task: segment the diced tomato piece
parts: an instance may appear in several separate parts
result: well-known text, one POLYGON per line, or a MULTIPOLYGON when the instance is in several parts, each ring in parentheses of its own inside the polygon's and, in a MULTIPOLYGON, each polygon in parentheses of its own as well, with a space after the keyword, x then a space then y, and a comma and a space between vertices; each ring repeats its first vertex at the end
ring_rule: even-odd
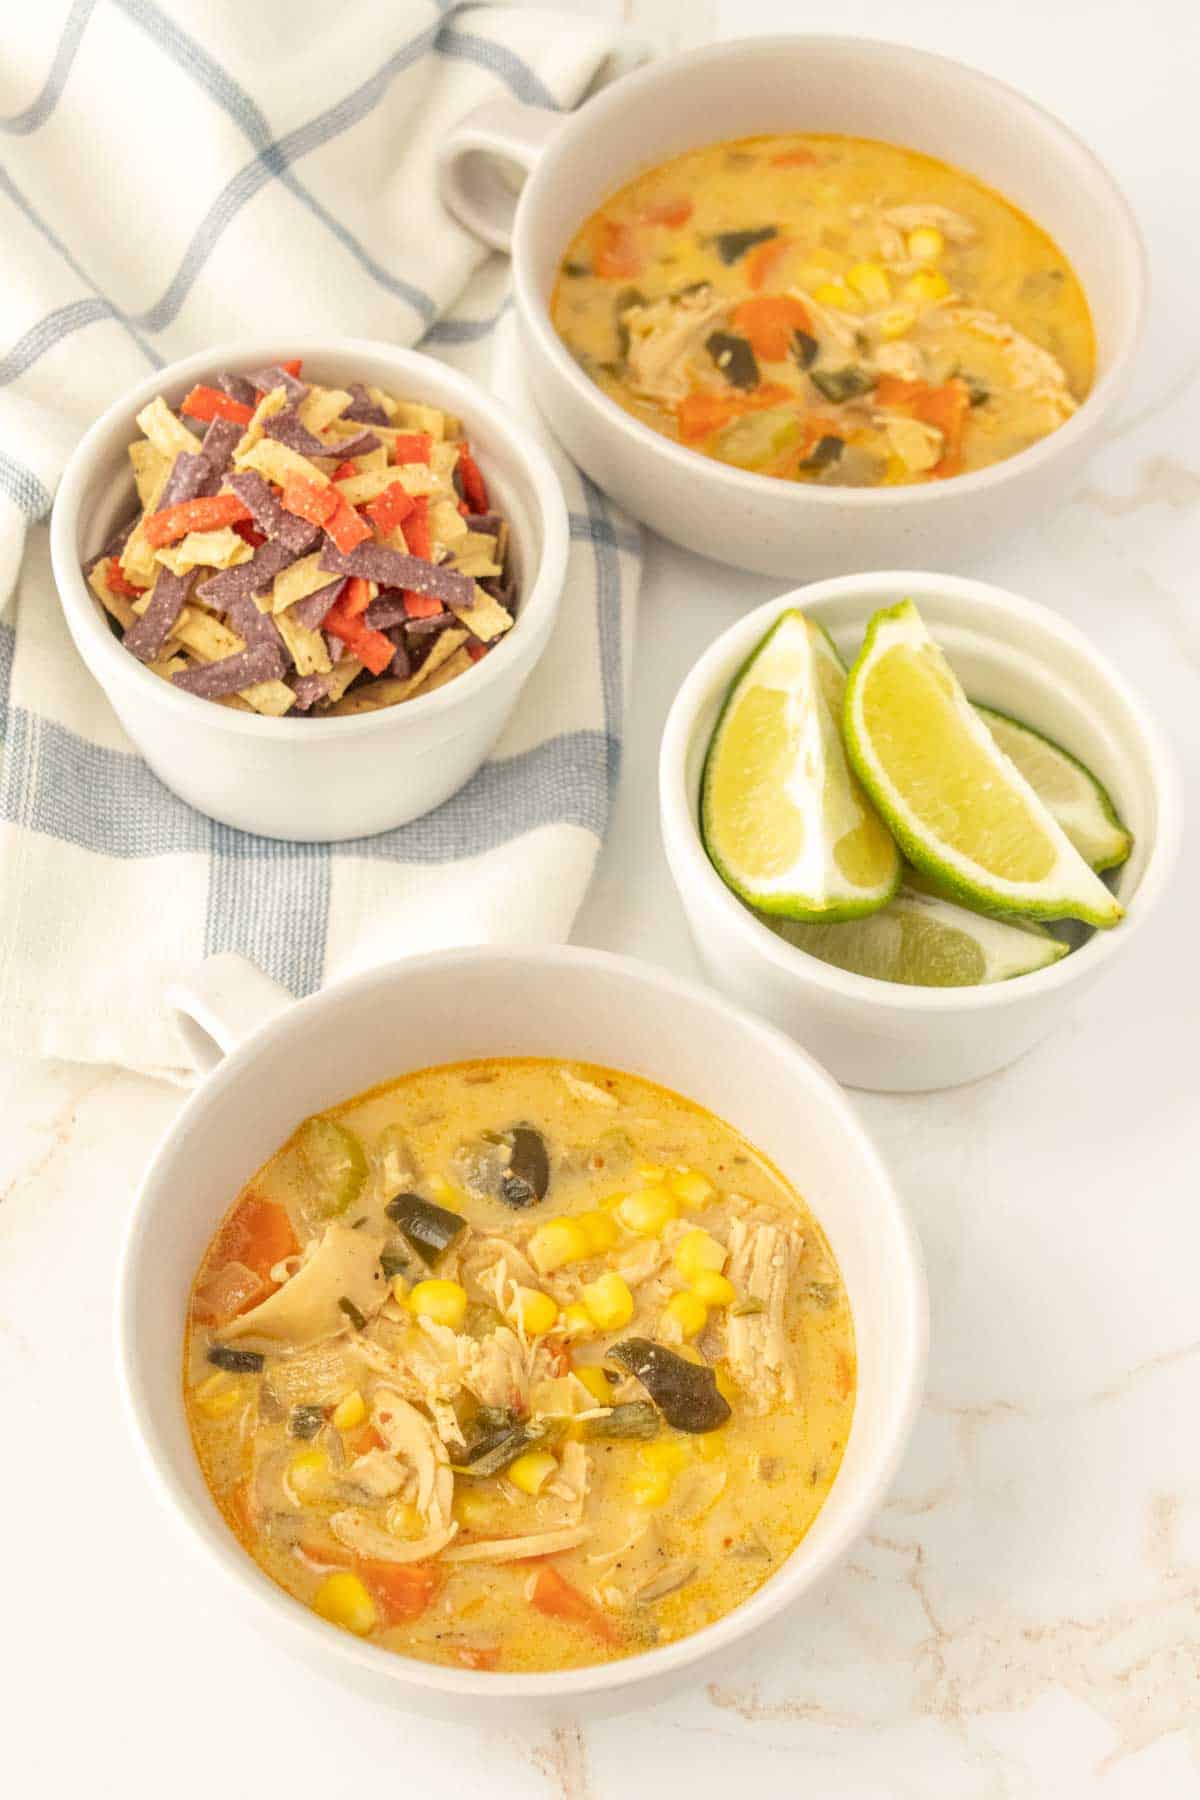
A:
POLYGON ((764 286, 791 247, 789 240, 782 237, 775 237, 759 244, 750 251, 743 264, 749 286, 757 291, 764 286))
POLYGON ((489 501, 486 487, 481 473, 471 453, 468 443, 464 440, 459 443, 458 469, 461 475, 465 499, 472 513, 486 513, 489 509, 489 501))
POLYGON ((108 558, 105 573, 105 578, 110 589, 115 593, 131 599, 139 597, 148 590, 129 582, 122 571, 118 557, 108 558))
POLYGON ((702 440, 743 414, 784 402, 793 397, 780 384, 764 384, 752 394, 722 394, 699 390, 688 395, 677 407, 676 414, 682 440, 689 443, 702 440))
POLYGON ((614 220, 606 220, 603 225, 600 243, 593 262, 595 273, 603 279, 611 280, 631 278, 642 272, 643 259, 636 232, 630 224, 614 220))
POLYGON ((288 1214, 283 1206, 251 1194, 245 1197, 218 1233, 214 1263, 236 1261, 242 1263, 265 1281, 269 1281, 271 1268, 285 1259, 298 1253, 299 1247, 288 1214))
POLYGON ((254 1529, 249 1478, 244 1478, 228 1491, 228 1508, 232 1518, 233 1527, 238 1536, 247 1541, 252 1537, 254 1529))
POLYGON ((358 545, 372 536, 371 526, 350 505, 341 494, 336 495, 334 508, 324 521, 324 528, 342 554, 347 554, 358 545))
POLYGON ((498 1646, 464 1646, 456 1646, 454 1653, 456 1660, 463 1666, 469 1669, 490 1671, 496 1669, 499 1663, 501 1652, 498 1646))
POLYGON ((429 496, 415 496, 413 510, 405 521, 403 529, 410 554, 424 560, 432 560, 432 534, 429 519, 429 496))
POLYGON ((276 365, 295 378, 299 379, 302 369, 302 359, 297 358, 289 361, 282 362, 276 365))
POLYGON ((433 617, 444 610, 442 602, 434 597, 422 594, 414 590, 408 589, 403 592, 405 610, 409 617, 416 619, 433 617))
POLYGON ((355 656, 374 674, 381 674, 395 658, 395 646, 384 634, 365 625, 361 616, 349 611, 348 583, 323 620, 323 628, 340 639, 355 656))
POLYGON ((339 605, 347 618, 358 618, 366 611, 371 599, 371 584, 366 578, 350 577, 335 604, 339 605))
POLYGON ((391 463, 398 465, 413 463, 428 464, 431 456, 433 439, 429 433, 399 435, 394 441, 391 452, 391 463))
POLYGON ((311 1561, 323 1567, 352 1568, 357 1560, 355 1553, 333 1540, 318 1542, 311 1540, 299 1539, 295 1547, 311 1561))
POLYGON ((240 520, 234 522, 233 529, 253 548, 257 548, 267 541, 266 536, 252 521, 240 520))
POLYGON ((820 161, 814 152, 806 148, 798 146, 790 150, 778 153, 770 159, 774 167, 793 167, 814 165, 820 161))
POLYGON ((341 497, 336 494, 330 485, 299 474, 289 474, 284 481, 280 497, 282 506, 291 513, 319 526, 325 525, 335 510, 341 497))
POLYGON ((385 1625, 393 1625, 417 1618, 425 1611, 443 1584, 444 1574, 433 1564, 411 1563, 398 1564, 380 1560, 362 1560, 359 1565, 359 1571, 375 1598, 385 1625))
POLYGON ((333 472, 331 479, 336 482, 348 479, 358 474, 357 462, 353 459, 348 459, 339 463, 333 472))
POLYGON ((904 411, 922 422, 938 429, 943 434, 943 455, 931 471, 935 477, 943 478, 959 473, 962 466, 962 439, 970 409, 970 394, 966 384, 960 377, 954 377, 937 387, 921 381, 907 381, 888 373, 879 378, 876 391, 877 404, 904 411))
POLYGON ((548 1616, 582 1625, 606 1643, 615 1644, 621 1641, 620 1633, 606 1615, 550 1565, 544 1565, 537 1571, 530 1601, 535 1609, 548 1616))
POLYGON ((693 211, 693 203, 685 197, 663 199, 649 204, 640 214, 641 222, 651 225, 658 225, 677 228, 684 224, 691 218, 693 211))
POLYGON ((384 1448, 384 1440, 373 1422, 369 1421, 344 1435, 344 1444, 349 1456, 356 1457, 367 1454, 371 1451, 384 1448))
POLYGON ((414 501, 398 480, 392 483, 373 500, 366 505, 365 510, 381 536, 386 536, 398 527, 402 527, 416 509, 414 501))
POLYGON ((811 320, 803 303, 789 295, 765 295, 745 299, 733 313, 733 330, 744 334, 760 361, 783 361, 789 354, 795 332, 809 332, 811 320))
POLYGON ((218 389, 200 384, 192 389, 181 404, 180 411, 202 421, 211 421, 217 417, 243 425, 248 424, 253 415, 253 408, 235 400, 218 389))
POLYGON ((164 547, 183 538, 191 532, 217 529, 250 518, 249 508, 234 494, 222 494, 179 502, 149 516, 143 525, 147 542, 154 548, 164 547))
POLYGON ((464 647, 471 661, 477 664, 488 652, 490 646, 476 639, 469 639, 464 647))

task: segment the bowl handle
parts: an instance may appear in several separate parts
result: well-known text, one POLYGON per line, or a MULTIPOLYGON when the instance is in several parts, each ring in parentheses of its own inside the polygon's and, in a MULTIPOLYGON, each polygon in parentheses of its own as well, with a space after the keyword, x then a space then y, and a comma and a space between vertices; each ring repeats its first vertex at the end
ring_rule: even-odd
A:
POLYGON ((568 115, 503 98, 478 107, 453 126, 437 150, 437 177, 442 201, 461 223, 491 247, 508 252, 519 190, 550 138, 565 124, 568 115))
POLYGON ((166 998, 186 1049, 200 1074, 207 1074, 231 1051, 263 1024, 294 1003, 294 996, 245 957, 232 952, 213 955, 201 962, 191 977, 168 988, 166 998))

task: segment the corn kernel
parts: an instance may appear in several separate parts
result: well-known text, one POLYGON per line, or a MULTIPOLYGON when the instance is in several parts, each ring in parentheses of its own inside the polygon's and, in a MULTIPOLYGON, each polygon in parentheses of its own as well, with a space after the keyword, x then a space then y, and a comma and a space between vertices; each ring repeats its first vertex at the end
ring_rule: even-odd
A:
POLYGON ((323 1489, 330 1467, 328 1459, 323 1451, 314 1449, 297 1455, 292 1459, 287 1472, 287 1484, 295 1495, 303 1499, 315 1496, 323 1489))
POLYGON ((548 1274, 570 1263, 585 1258, 590 1252, 588 1234, 578 1219, 560 1217, 547 1221, 536 1228, 529 1241, 528 1250, 530 1258, 540 1273, 548 1274))
POLYGON ((618 1190, 601 1199, 598 1204, 603 1213, 610 1214, 618 1208, 627 1197, 627 1190, 618 1190))
POLYGON ((636 1167, 636 1173, 640 1182, 644 1186, 660 1184, 667 1176, 669 1172, 663 1165, 641 1164, 636 1167))
POLYGON ((495 1524, 494 1502, 487 1494, 476 1487, 463 1484, 455 1494, 453 1510, 455 1518, 466 1528, 486 1528, 495 1524))
POLYGON ((857 303, 853 292, 842 283, 826 281, 816 288, 814 297, 821 305, 844 309, 854 309, 857 303))
POLYGON ((332 1424, 341 1432, 352 1430, 363 1423, 367 1416, 366 1404, 362 1395, 358 1390, 351 1390, 336 1406, 332 1415, 332 1424))
POLYGON ((617 1242, 618 1232, 610 1216, 600 1211, 592 1211, 579 1216, 577 1222, 585 1234, 588 1242, 588 1254, 600 1254, 611 1248, 617 1242))
POLYGON ((936 262, 944 250, 944 237, 940 230, 934 227, 924 226, 915 228, 907 237, 907 248, 910 258, 918 262, 929 263, 936 262))
POLYGON ((583 1365, 574 1367, 573 1372, 599 1405, 611 1405, 611 1387, 602 1369, 597 1365, 583 1365))
POLYGON ((375 1626, 377 1617, 376 1608, 368 1590, 359 1577, 348 1571, 338 1571, 327 1576, 319 1588, 313 1602, 314 1610, 324 1619, 358 1635, 367 1635, 375 1626))
POLYGON ((536 1289, 519 1287, 516 1294, 513 1312, 527 1336, 540 1336, 552 1329, 559 1316, 559 1309, 552 1297, 536 1289))
POLYGON ((922 268, 909 278, 904 287, 904 294, 911 299, 924 302, 938 301, 950 293, 950 285, 945 276, 938 270, 930 268, 922 268))
POLYGON ((466 1290, 456 1282, 440 1279, 428 1279, 415 1284, 408 1297, 408 1305, 413 1314, 426 1317, 457 1331, 464 1323, 468 1302, 466 1290))
POLYGON ((891 297, 891 285, 886 270, 877 262, 865 261, 854 265, 848 272, 846 278, 847 283, 864 301, 873 306, 885 305, 891 297))
POLYGON ((691 1284, 691 1292, 708 1307, 727 1307, 737 1298, 737 1290, 727 1277, 716 1271, 709 1269, 701 1269, 691 1284))
POLYGON ((673 1295, 666 1308, 667 1313, 679 1327, 685 1338, 695 1337, 703 1330, 708 1318, 708 1310, 704 1302, 693 1293, 681 1292, 673 1295))
POLYGON ((522 1492, 532 1497, 537 1496, 558 1467, 556 1459, 547 1451, 529 1451, 516 1459, 506 1470, 506 1477, 522 1492))
POLYGON ((670 1474, 665 1471, 648 1471, 634 1476, 630 1484, 630 1495, 635 1504, 648 1508, 662 1506, 669 1496, 672 1484, 670 1474))
POLYGON ((230 1381, 228 1374, 218 1370, 197 1386, 193 1397, 197 1408, 205 1417, 215 1420, 228 1416, 244 1402, 244 1391, 241 1383, 230 1381))
POLYGON ((618 1220, 627 1230, 641 1235, 654 1236, 660 1234, 667 1224, 678 1215, 678 1202, 665 1186, 652 1186, 627 1196, 617 1209, 618 1220))
POLYGON ((719 1393, 731 1404, 737 1400, 739 1392, 738 1387, 728 1372, 727 1367, 722 1361, 714 1365, 716 1385, 719 1393))
POLYGON ((716 1196, 716 1188, 710 1180, 698 1171, 684 1170, 673 1174, 669 1182, 670 1189, 682 1207, 689 1210, 702 1208, 710 1204, 716 1196))
POLYGON ((563 1310, 560 1322, 562 1329, 574 1337, 592 1334, 595 1329, 594 1323, 585 1305, 581 1302, 573 1302, 563 1310))
POLYGON ((450 1182, 440 1175, 434 1175, 428 1179, 427 1184, 431 1198, 447 1209, 460 1212, 462 1208, 462 1196, 450 1182))
POLYGON ((873 321, 874 328, 881 341, 893 341, 904 336, 914 326, 916 315, 914 308, 904 304, 896 304, 877 314, 873 321))
POLYGON ((425 1528, 425 1523, 418 1507, 411 1502, 395 1499, 388 1506, 385 1518, 387 1529, 393 1535, 403 1539, 411 1539, 421 1536, 425 1528))
POLYGON ((694 1285, 696 1277, 704 1270, 720 1273, 724 1266, 727 1254, 726 1248, 718 1240, 705 1230, 697 1228, 687 1232, 680 1240, 674 1254, 675 1265, 687 1283, 694 1285))
POLYGON ((391 1278, 390 1287, 391 1296, 397 1304, 403 1307, 407 1305, 410 1290, 407 1281, 403 1275, 397 1274, 391 1278))
POLYGON ((624 1279, 614 1272, 605 1272, 596 1281, 583 1285, 581 1298, 594 1324, 602 1331, 621 1329, 632 1318, 635 1306, 633 1294, 624 1279))
POLYGON ((638 1454, 638 1462, 647 1470, 672 1474, 680 1472, 690 1461, 690 1448, 669 1438, 664 1438, 642 1446, 638 1454))

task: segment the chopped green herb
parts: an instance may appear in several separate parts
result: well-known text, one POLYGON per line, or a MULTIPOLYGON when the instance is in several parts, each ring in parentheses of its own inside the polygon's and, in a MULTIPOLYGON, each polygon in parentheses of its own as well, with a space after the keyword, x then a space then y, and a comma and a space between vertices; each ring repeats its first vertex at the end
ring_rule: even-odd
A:
POLYGON ((875 385, 875 379, 864 370, 851 364, 837 370, 810 369, 810 377, 814 384, 825 398, 836 405, 869 392, 875 385))
POLYGON ((287 1428, 289 1435, 298 1439, 309 1440, 316 1436, 324 1424, 324 1410, 318 1405, 297 1405, 289 1414, 287 1428))
POLYGON ((207 1362, 224 1371, 236 1373, 258 1373, 264 1368, 265 1356, 259 1352, 222 1345, 214 1345, 207 1351, 207 1362))
POLYGON ((365 1329, 367 1322, 366 1317, 352 1300, 346 1295, 340 1296, 337 1303, 339 1308, 350 1321, 356 1330, 361 1331, 365 1329))
POLYGON ((760 373, 756 358, 748 340, 736 334, 716 330, 706 339, 706 347, 719 370, 733 386, 748 391, 760 385, 760 373))
POLYGON ((800 330, 795 330, 792 335, 791 352, 794 359, 802 370, 809 370, 819 354, 819 344, 817 339, 808 333, 800 330))
POLYGON ((833 465, 840 459, 844 446, 843 439, 836 435, 830 434, 821 437, 808 455, 798 465, 801 470, 812 471, 820 471, 833 465))
POLYGON ((730 266, 738 261, 753 247, 778 235, 777 227, 767 226, 753 229, 723 232, 716 235, 713 241, 719 257, 724 264, 730 266))

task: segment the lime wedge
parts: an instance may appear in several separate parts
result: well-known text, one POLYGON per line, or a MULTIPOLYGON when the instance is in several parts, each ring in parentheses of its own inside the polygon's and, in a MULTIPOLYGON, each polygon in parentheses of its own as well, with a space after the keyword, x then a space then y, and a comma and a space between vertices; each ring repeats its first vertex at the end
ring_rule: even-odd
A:
POLYGON ((702 781, 701 828, 706 850, 721 876, 740 898, 761 910, 790 918, 840 920, 862 916, 884 905, 899 884, 900 860, 896 847, 848 768, 839 725, 845 678, 837 654, 823 632, 796 610, 781 617, 737 676, 710 743, 702 781))
POLYGON ((846 747, 853 768, 908 859, 962 904, 1003 916, 1072 917, 1105 929, 1118 923, 1123 909, 1075 848, 1031 786, 997 744, 984 721, 975 712, 912 601, 876 613, 847 682, 844 718, 846 747))
POLYGON ((1131 853, 1133 838, 1122 824, 1106 790, 1086 766, 1053 741, 1007 715, 977 704, 975 710, 984 720, 995 741, 1041 799, 1079 853, 1097 872, 1120 866, 1131 853))
POLYGON ((884 908, 871 916, 842 924, 804 923, 762 918, 762 922, 797 949, 844 970, 878 980, 923 987, 957 987, 992 983, 1031 973, 1068 955, 1068 946, 1042 927, 1026 921, 1007 921, 976 914, 945 900, 904 887, 884 908))

